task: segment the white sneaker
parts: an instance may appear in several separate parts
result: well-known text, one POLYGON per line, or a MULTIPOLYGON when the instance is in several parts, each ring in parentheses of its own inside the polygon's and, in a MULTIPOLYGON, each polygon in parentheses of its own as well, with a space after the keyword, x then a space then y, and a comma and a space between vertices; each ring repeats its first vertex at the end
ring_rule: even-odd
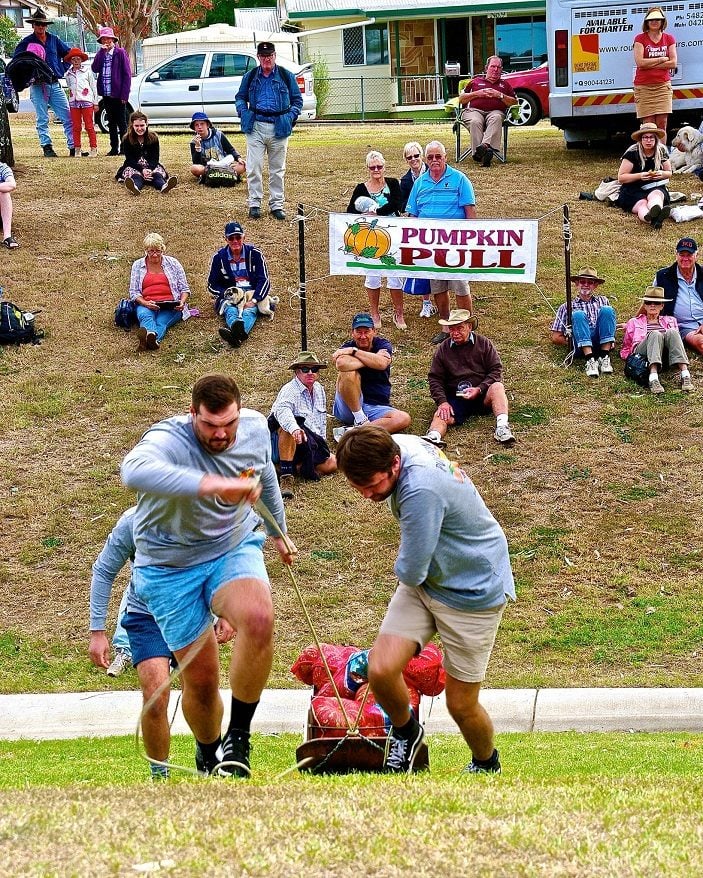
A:
POLYGON ((599 369, 598 364, 594 358, 592 357, 587 359, 585 369, 586 375, 589 377, 599 377, 599 369))
POLYGON ((423 300, 420 315, 421 318, 429 318, 437 313, 437 309, 435 305, 429 300, 423 300))
POLYGON ((515 443, 516 440, 509 426, 505 425, 497 426, 493 437, 501 444, 510 446, 515 443))
POLYGON ((131 666, 131 658, 128 653, 121 649, 116 649, 115 657, 107 669, 106 674, 111 677, 118 677, 131 666))
POLYGON ((598 359, 598 365, 601 374, 613 374, 613 368, 611 363, 610 356, 606 354, 598 359))
POLYGON ((690 374, 681 377, 681 387, 682 391, 687 392, 693 392, 694 388, 690 374))
POLYGON ((351 428, 346 426, 334 427, 332 433, 335 442, 339 442, 346 431, 351 428))

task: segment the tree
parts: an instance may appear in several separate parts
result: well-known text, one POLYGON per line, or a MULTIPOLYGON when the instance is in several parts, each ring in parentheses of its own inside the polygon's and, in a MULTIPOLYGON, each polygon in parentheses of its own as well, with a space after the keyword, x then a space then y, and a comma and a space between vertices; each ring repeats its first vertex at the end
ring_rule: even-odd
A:
POLYGON ((3 15, 0 15, 0 52, 6 57, 11 57, 15 48, 19 41, 19 37, 10 19, 3 15))
POLYGON ((173 33, 188 29, 194 25, 202 25, 208 12, 213 6, 213 0, 159 0, 158 4, 160 33, 173 33))

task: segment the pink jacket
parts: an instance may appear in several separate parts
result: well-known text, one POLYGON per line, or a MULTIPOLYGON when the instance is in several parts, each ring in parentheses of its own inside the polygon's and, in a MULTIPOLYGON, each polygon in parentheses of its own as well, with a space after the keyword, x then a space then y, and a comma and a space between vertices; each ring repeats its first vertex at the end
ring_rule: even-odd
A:
MULTIPOLYGON (((647 319, 646 314, 641 314, 630 319, 626 324, 625 329, 625 333, 620 353, 621 359, 626 359, 640 343, 646 338, 647 332, 647 319)), ((665 329, 673 329, 678 330, 678 324, 676 319, 672 316, 659 316, 659 324, 665 329)))

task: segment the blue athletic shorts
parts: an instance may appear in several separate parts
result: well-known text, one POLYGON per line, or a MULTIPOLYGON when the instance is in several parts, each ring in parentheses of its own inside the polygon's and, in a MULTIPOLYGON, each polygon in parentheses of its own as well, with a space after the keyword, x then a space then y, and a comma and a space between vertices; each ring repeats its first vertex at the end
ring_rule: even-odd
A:
MULTIPOLYGON (((336 418, 344 424, 349 425, 353 425, 354 421, 354 417, 350 409, 337 393, 336 393, 333 408, 333 413, 336 418)), ((363 396, 361 398, 361 407, 368 420, 372 422, 387 415, 393 411, 393 408, 389 406, 368 404, 364 403, 363 396)))
POLYGON ((268 577, 263 558, 262 547, 266 537, 263 532, 254 531, 232 550, 211 561, 184 568, 157 566, 133 567, 133 582, 136 594, 146 603, 153 615, 170 650, 174 652, 191 644, 212 624, 211 604, 214 593, 223 585, 236 579, 253 578, 268 583, 268 577))
POLYGON ((153 616, 143 613, 128 613, 123 614, 122 624, 127 633, 132 657, 132 664, 136 667, 140 662, 153 658, 168 658, 172 664, 175 668, 176 662, 172 653, 169 649, 153 616))

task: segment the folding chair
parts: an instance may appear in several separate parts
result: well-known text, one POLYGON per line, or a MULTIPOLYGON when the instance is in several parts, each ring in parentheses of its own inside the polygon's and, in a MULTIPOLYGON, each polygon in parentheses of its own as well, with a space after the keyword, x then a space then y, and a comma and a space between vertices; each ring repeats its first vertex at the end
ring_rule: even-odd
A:
MULTIPOLYGON (((456 163, 459 163, 472 154, 469 124, 462 120, 463 107, 457 106, 455 110, 455 120, 453 126, 453 131, 455 135, 455 151, 456 163), (462 131, 467 140, 467 144, 462 149, 462 131)), ((502 149, 494 152, 495 157, 502 163, 506 163, 507 159, 508 137, 508 130, 510 126, 507 113, 502 125, 503 136, 502 139, 502 149)))

